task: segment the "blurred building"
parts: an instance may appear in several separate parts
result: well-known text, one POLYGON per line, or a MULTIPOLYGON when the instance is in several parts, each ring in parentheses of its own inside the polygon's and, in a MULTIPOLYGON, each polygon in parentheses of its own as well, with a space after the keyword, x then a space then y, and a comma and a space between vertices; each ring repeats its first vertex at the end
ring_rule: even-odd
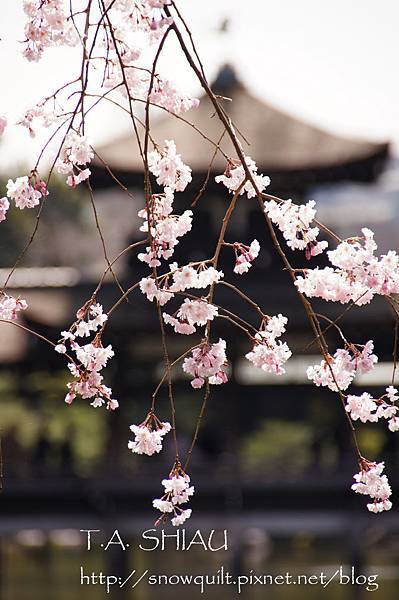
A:
MULTIPOLYGON (((271 190, 277 194, 303 196, 311 185, 340 181, 372 182, 382 170, 389 153, 389 145, 341 137, 304 122, 251 95, 241 82, 232 66, 225 64, 210 88, 220 97, 224 109, 235 127, 245 153, 256 161, 259 171, 269 175, 272 181, 271 190)), ((207 97, 203 96, 197 109, 190 111, 179 118, 161 111, 152 120, 151 137, 162 146, 163 140, 173 138, 184 162, 192 168, 195 182, 190 186, 196 192, 196 182, 202 183, 207 174, 214 150, 208 139, 218 142, 221 137, 220 146, 228 156, 235 157, 235 151, 227 135, 222 136, 224 127, 214 115, 214 108, 207 97)), ((129 134, 99 148, 98 153, 120 180, 129 186, 142 188, 143 174, 143 165, 134 134, 129 134)), ((92 176, 97 188, 109 188, 115 185, 100 160, 92 176)), ((222 174, 226 167, 224 156, 218 152, 212 161, 211 174, 222 174)), ((210 193, 224 194, 211 176, 208 186, 210 193)), ((139 130, 144 140, 144 132, 138 125, 139 130)))

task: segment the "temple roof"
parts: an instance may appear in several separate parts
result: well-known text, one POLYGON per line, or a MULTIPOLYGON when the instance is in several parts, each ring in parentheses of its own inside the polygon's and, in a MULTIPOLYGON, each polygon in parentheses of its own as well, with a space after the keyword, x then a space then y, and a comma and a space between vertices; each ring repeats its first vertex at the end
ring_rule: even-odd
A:
MULTIPOLYGON (((292 116, 261 100, 250 94, 237 77, 232 67, 224 65, 212 86, 213 92, 232 99, 223 101, 224 107, 232 121, 250 143, 249 145, 241 138, 244 151, 256 161, 260 170, 278 172, 332 168, 350 163, 367 160, 373 157, 385 157, 388 152, 388 144, 348 138, 335 135, 292 116)), ((185 122, 163 111, 159 116, 153 116, 151 134, 156 143, 162 144, 165 139, 174 139, 178 150, 184 161, 196 172, 207 172, 213 153, 214 146, 185 122)), ((99 153, 112 169, 128 172, 142 172, 142 163, 135 138, 130 134, 112 141, 99 148, 99 153)), ((217 142, 224 128, 214 115, 214 110, 208 98, 203 96, 198 108, 182 115, 184 119, 191 122, 208 137, 217 142)), ((225 158, 218 152, 213 164, 213 171, 222 172, 225 167, 225 158)), ((221 144, 226 154, 235 158, 235 153, 226 135, 221 144)))

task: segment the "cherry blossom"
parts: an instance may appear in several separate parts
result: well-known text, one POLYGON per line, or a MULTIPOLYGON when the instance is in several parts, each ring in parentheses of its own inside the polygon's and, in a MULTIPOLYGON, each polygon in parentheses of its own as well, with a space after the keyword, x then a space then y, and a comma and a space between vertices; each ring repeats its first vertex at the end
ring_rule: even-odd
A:
POLYGON ((328 267, 321 269, 308 269, 304 271, 304 276, 298 276, 295 283, 299 291, 309 297, 317 297, 336 302, 347 303, 351 301, 360 306, 369 303, 376 294, 387 295, 399 293, 399 257, 393 250, 379 257, 374 254, 377 246, 374 240, 374 233, 366 228, 362 228, 363 238, 351 238, 339 244, 335 250, 327 252, 328 257, 334 268, 328 267))
POLYGON ((191 300, 186 298, 177 313, 177 316, 182 319, 197 325, 206 325, 207 321, 212 321, 218 313, 218 309, 212 304, 206 301, 206 299, 202 298, 198 300, 191 300))
POLYGON ((6 217, 8 209, 9 209, 10 205, 9 201, 7 197, 4 197, 0 198, 0 222, 6 220, 6 217))
MULTIPOLYGON (((128 96, 126 87, 121 87, 122 82, 126 81, 126 83, 130 96, 144 101, 150 84, 150 74, 142 69, 131 68, 123 73, 117 58, 117 56, 114 61, 108 61, 108 72, 104 84, 104 88, 109 90, 118 89, 119 93, 124 97, 128 96)), ((129 63, 132 52, 128 51, 129 58, 124 58, 124 62, 129 63)))
POLYGON ((133 4, 130 0, 105 0, 105 6, 113 11, 117 11, 121 13, 121 24, 124 24, 126 29, 130 29, 134 32, 141 32, 147 35, 145 39, 147 44, 152 44, 162 37, 167 27, 173 22, 172 18, 168 17, 163 9, 169 2, 166 0, 135 0, 133 4))
POLYGON ((233 271, 238 274, 242 274, 248 272, 252 265, 252 261, 259 255, 260 247, 259 243, 256 239, 251 242, 250 246, 246 246, 242 243, 236 242, 232 245, 234 249, 236 258, 236 262, 233 271))
POLYGON ((176 318, 166 313, 162 313, 165 323, 172 325, 175 332, 188 335, 194 333, 196 330, 195 325, 203 326, 207 324, 208 321, 212 321, 218 313, 217 307, 207 302, 206 299, 192 300, 186 298, 176 313, 176 318))
POLYGON ((134 64, 141 55, 141 50, 136 46, 132 46, 132 42, 127 40, 131 33, 122 28, 117 31, 119 39, 124 41, 118 45, 119 55, 124 65, 131 67, 129 70, 122 73, 117 54, 112 59, 108 58, 108 70, 106 79, 104 85, 105 89, 116 89, 124 96, 126 96, 126 88, 120 85, 125 81, 132 97, 143 102, 147 102, 148 97, 150 102, 156 106, 163 108, 173 114, 180 115, 199 106, 199 100, 179 91, 171 81, 162 78, 159 74, 155 74, 153 81, 151 82, 150 72, 144 71, 140 68, 135 68, 134 64))
POLYGON ((263 321, 259 332, 255 335, 253 349, 244 356, 257 367, 265 371, 279 375, 283 374, 285 370, 283 366, 290 357, 292 353, 287 344, 278 339, 285 331, 285 326, 288 320, 287 318, 280 314, 278 316, 268 317, 263 321))
POLYGON ((54 346, 54 350, 59 353, 62 354, 66 354, 67 350, 67 348, 64 343, 59 343, 54 346))
POLYGON ((103 311, 103 307, 99 304, 94 302, 84 306, 77 313, 77 320, 73 327, 74 334, 70 333, 66 338, 72 341, 77 337, 88 337, 91 332, 97 332, 98 329, 104 325, 108 317, 103 311))
POLYGON ((26 300, 19 298, 16 299, 10 296, 3 292, 0 292, 0 319, 8 320, 13 321, 18 318, 18 312, 22 310, 26 310, 28 306, 26 300))
POLYGON ((62 45, 73 46, 78 42, 79 38, 71 22, 65 9, 65 4, 63 0, 23 0, 23 7, 24 11, 28 19, 25 26, 26 44, 23 52, 24 56, 30 61, 38 61, 41 57, 46 47, 62 45))
POLYGON ((365 374, 372 370, 374 366, 377 362, 378 358, 373 352, 374 345, 372 341, 368 341, 360 351, 355 345, 351 344, 345 349, 337 349, 334 355, 328 357, 328 363, 323 359, 319 365, 309 366, 307 370, 308 379, 312 380, 316 386, 326 386, 333 391, 346 390, 352 382, 354 378, 357 374, 365 374))
POLYGON ((352 395, 348 395, 347 398, 346 410, 354 421, 358 420, 358 419, 364 423, 368 421, 373 422, 379 421, 376 413, 377 405, 375 401, 370 394, 365 392, 359 396, 352 395))
POLYGON ((183 370, 194 378, 191 382, 192 388, 201 388, 207 379, 210 384, 217 385, 227 382, 227 375, 224 369, 227 363, 226 351, 226 342, 221 339, 216 343, 212 344, 204 343, 200 346, 192 350, 191 356, 184 359, 183 366, 183 370))
POLYGON ((191 229, 192 221, 192 210, 187 210, 181 215, 172 215, 174 195, 170 187, 165 187, 165 194, 158 194, 151 196, 148 207, 139 211, 138 216, 144 219, 144 223, 140 228, 141 231, 150 232, 150 245, 146 247, 146 252, 137 254, 140 261, 147 263, 150 267, 159 266, 161 257, 166 260, 173 256, 174 248, 179 243, 179 238, 183 236, 191 229))
POLYGON ((7 119, 4 115, 0 115, 0 136, 2 136, 6 128, 8 123, 7 119))
POLYGON ((176 264, 171 266, 171 269, 173 273, 173 282, 169 289, 174 292, 182 292, 190 288, 197 289, 202 289, 219 282, 224 275, 222 271, 217 270, 214 266, 207 267, 205 263, 201 263, 195 266, 187 265, 179 268, 176 264))
POLYGON ((155 453, 159 453, 162 449, 163 437, 171 430, 171 426, 169 422, 161 422, 152 411, 147 416, 143 423, 139 425, 132 424, 129 429, 135 434, 135 440, 128 442, 128 447, 133 453, 140 454, 144 454, 151 456, 155 453))
POLYGON ((71 342, 71 347, 76 353, 79 364, 73 363, 68 363, 68 368, 76 380, 67 384, 68 390, 65 400, 66 404, 71 404, 75 397, 79 394, 83 399, 94 398, 90 405, 96 408, 105 405, 108 410, 115 410, 119 406, 118 401, 112 398, 112 390, 103 383, 103 378, 99 371, 105 366, 107 362, 114 354, 110 345, 104 348, 97 340, 94 344, 88 344, 82 347, 75 342, 71 342))
POLYGON ((94 156, 91 144, 88 138, 74 131, 70 131, 66 137, 59 157, 56 163, 56 169, 59 173, 68 175, 66 182, 70 186, 74 187, 83 181, 87 180, 91 173, 89 169, 82 169, 82 167, 90 162, 94 156))
POLYGON ((103 383, 103 376, 99 373, 107 364, 108 360, 115 355, 111 345, 104 347, 101 341, 101 330, 108 317, 100 304, 90 301, 77 311, 77 321, 71 326, 70 330, 61 332, 61 339, 54 349, 61 354, 66 354, 68 344, 72 352, 76 355, 76 359, 68 363, 68 367, 75 380, 67 384, 68 392, 65 398, 66 404, 71 404, 78 395, 85 399, 93 398, 91 405, 96 408, 105 404, 108 410, 115 410, 119 406, 118 401, 112 398, 112 390, 103 383), (95 333, 94 340, 81 346, 75 338, 89 337, 91 333, 95 333))
POLYGON ((108 360, 114 356, 114 353, 110 345, 103 347, 102 344, 96 341, 96 343, 90 343, 80 346, 76 342, 72 342, 71 346, 76 353, 77 358, 86 370, 91 371, 99 371, 106 366, 108 360))
MULTIPOLYGON (((139 284, 140 289, 144 295, 146 295, 147 299, 151 302, 155 299, 162 306, 168 302, 174 295, 166 287, 162 288, 158 285, 153 277, 145 277, 147 278, 142 278, 139 284)), ((166 282, 163 284, 166 285, 166 282)))
MULTIPOLYGON (((223 183, 230 192, 234 193, 239 189, 246 177, 244 168, 240 162, 230 159, 223 175, 216 176, 214 180, 218 183, 223 183)), ((245 159, 247 167, 251 173, 257 187, 257 192, 262 192, 270 183, 270 178, 266 176, 258 174, 256 163, 247 155, 245 159)), ((247 181, 240 191, 239 195, 246 193, 248 198, 255 197, 257 193, 250 181, 247 181)))
POLYGON ((368 461, 362 458, 359 464, 360 468, 360 472, 353 476, 356 482, 352 486, 352 490, 359 494, 368 495, 374 502, 367 504, 367 508, 371 512, 377 513, 392 509, 392 504, 389 498, 392 493, 387 477, 383 472, 384 468, 384 462, 377 463, 368 461))
POLYGON ((386 388, 386 396, 392 403, 396 402, 399 398, 398 394, 399 394, 398 390, 393 386, 391 385, 386 388))
POLYGON ((311 227, 311 224, 315 217, 316 213, 314 201, 310 201, 306 204, 300 206, 296 205, 290 199, 279 203, 274 200, 269 200, 264 203, 264 210, 274 224, 276 224, 282 233, 289 247, 293 250, 306 250, 307 257, 315 256, 323 252, 328 246, 328 242, 324 241, 318 243, 317 238, 319 231, 319 227, 311 227))
POLYGON ((82 182, 86 180, 90 177, 91 173, 90 169, 83 169, 85 170, 81 170, 77 175, 73 174, 68 176, 66 181, 67 185, 72 186, 70 187, 75 187, 82 182))
POLYGON ((391 432, 394 432, 399 431, 399 417, 395 416, 394 416, 389 420, 388 425, 388 427, 391 432))
POLYGON ((163 276, 161 276, 157 282, 153 277, 145 277, 139 282, 140 289, 151 303, 155 298, 162 306, 172 298, 176 292, 182 292, 188 289, 199 289, 206 288, 213 284, 216 284, 223 276, 223 272, 218 270, 213 267, 206 267, 205 263, 196 264, 196 266, 186 265, 182 267, 178 267, 177 263, 169 263, 170 272, 163 276))
POLYGON ((173 83, 168 80, 163 80, 159 77, 157 77, 150 95, 151 102, 175 114, 179 115, 189 110, 197 108, 199 105, 199 100, 178 92, 173 83))
POLYGON ((384 418, 388 420, 388 428, 392 431, 399 431, 399 419, 396 415, 399 408, 394 403, 399 399, 397 390, 393 386, 389 386, 380 398, 374 399, 369 393, 365 392, 359 396, 353 395, 348 395, 346 399, 346 410, 354 421, 359 420, 363 422, 376 422, 380 419, 384 418))
POLYGON ((19 177, 14 181, 9 178, 7 185, 7 194, 10 199, 14 200, 16 207, 20 209, 28 208, 32 208, 38 205, 41 198, 48 194, 45 182, 37 179, 37 178, 35 175, 32 176, 33 186, 28 176, 19 177))
POLYGON ((192 180, 191 172, 191 168, 184 164, 180 155, 176 153, 176 146, 173 140, 165 140, 165 144, 164 148, 155 150, 148 154, 148 165, 151 172, 155 177, 158 184, 168 188, 172 191, 183 191, 192 180))
POLYGON ((56 122, 58 118, 55 113, 54 110, 50 110, 46 108, 45 104, 45 100, 31 108, 27 109, 24 114, 16 124, 24 127, 28 130, 30 137, 35 138, 36 134, 34 127, 35 121, 39 121, 39 125, 43 127, 48 128, 56 122))
POLYGON ((153 500, 153 506, 164 514, 157 520, 156 525, 166 519, 166 514, 172 514, 171 523, 175 526, 181 525, 190 517, 192 513, 191 509, 180 509, 181 505, 187 503, 194 492, 194 487, 190 485, 190 477, 184 471, 179 462, 174 465, 168 479, 163 479, 162 484, 164 488, 164 494, 161 498, 153 500))

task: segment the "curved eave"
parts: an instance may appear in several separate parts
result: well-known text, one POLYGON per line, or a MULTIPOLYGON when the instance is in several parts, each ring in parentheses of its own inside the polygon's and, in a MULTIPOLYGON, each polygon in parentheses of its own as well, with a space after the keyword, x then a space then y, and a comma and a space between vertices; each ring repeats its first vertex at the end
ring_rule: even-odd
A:
MULTIPOLYGON (((366 183, 374 181, 382 171, 389 155, 390 146, 388 142, 380 145, 375 144, 375 151, 363 157, 327 165, 294 169, 277 169, 270 165, 258 164, 258 171, 270 176, 272 181, 270 189, 282 193, 287 190, 299 192, 315 185, 343 181, 362 182, 366 183)), ((129 170, 112 168, 114 174, 126 187, 143 187, 143 170, 129 170)), ((99 190, 116 186, 115 181, 104 167, 95 164, 91 166, 92 176, 92 185, 99 190)), ((205 181, 206 171, 194 171, 193 176, 193 181, 189 188, 194 189, 205 181)), ((210 176, 208 184, 208 191, 222 190, 221 185, 214 182, 214 176, 210 176)), ((212 174, 220 174, 220 169, 212 174)))

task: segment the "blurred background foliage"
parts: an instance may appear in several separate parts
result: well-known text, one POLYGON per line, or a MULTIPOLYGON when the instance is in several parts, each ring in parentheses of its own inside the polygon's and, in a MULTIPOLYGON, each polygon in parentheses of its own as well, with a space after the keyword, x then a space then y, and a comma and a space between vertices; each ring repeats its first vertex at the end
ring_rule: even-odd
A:
MULTIPOLYGON (((38 370, 25 374, 22 386, 19 375, 12 370, 4 370, 0 373, 1 417, 0 432, 8 454, 13 453, 6 462, 6 468, 12 473, 16 468, 18 475, 29 475, 30 468, 29 461, 21 460, 29 456, 37 469, 48 474, 68 469, 68 474, 84 477, 98 474, 105 459, 110 435, 109 416, 104 410, 95 410, 87 403, 78 400, 74 402, 73 409, 63 403, 69 372, 65 370, 52 371, 38 370)), ((255 475, 257 471, 266 472, 273 476, 296 478, 300 477, 314 466, 314 444, 321 446, 319 467, 326 471, 337 468, 338 456, 336 446, 331 436, 320 436, 320 430, 316 423, 278 418, 261 418, 252 428, 242 434, 237 450, 240 465, 247 476, 255 475)), ((129 436, 128 423, 142 421, 143 413, 141 405, 128 400, 121 409, 121 419, 124 423, 121 445, 124 449, 122 455, 129 471, 136 466, 137 457, 128 453, 126 446, 129 436)), ((184 392, 176 397, 179 431, 183 447, 188 444, 193 431, 193 400, 184 392)), ((362 426, 359 430, 360 444, 369 458, 377 458, 382 451, 386 439, 385 432, 375 427, 362 426)), ((209 443, 211 454, 215 449, 213 441, 217 434, 218 411, 214 408, 208 415, 198 447, 207 453, 209 443)))
POLYGON ((257 429, 244 437, 241 449, 241 456, 248 468, 262 468, 272 472, 288 472, 292 474, 303 472, 311 463, 311 449, 313 441, 313 433, 312 428, 309 424, 272 419, 268 420, 264 419, 259 425, 257 429))
MULTIPOLYGON (((56 266, 68 264, 68 256, 62 256, 62 252, 58 251, 58 244, 52 243, 52 252, 48 252, 49 244, 62 234, 62 229, 69 225, 79 229, 82 235, 93 226, 86 217, 85 202, 87 194, 83 187, 72 189, 66 185, 64 180, 53 173, 51 180, 51 193, 46 199, 46 205, 40 216, 40 226, 34 244, 24 258, 23 265, 42 264, 56 266)), ((36 222, 37 210, 20 210, 11 203, 6 220, 1 223, 0 250, 0 267, 11 267, 14 263, 16 258, 22 251, 34 228, 36 222)), ((6 191, 7 180, 0 177, 0 188, 3 196, 6 191)), ((14 179, 18 176, 13 174, 10 178, 14 179)))
MULTIPOLYGON (((0 373, 0 393, 2 398, 0 431, 4 439, 13 438, 13 451, 18 454, 11 457, 5 462, 7 470, 22 469, 28 475, 33 462, 42 472, 60 471, 71 466, 77 476, 86 476, 94 472, 104 456, 107 440, 106 413, 94 410, 87 404, 77 402, 72 411, 62 403, 68 378, 67 371, 50 373, 43 371, 34 372, 26 375, 24 385, 29 391, 29 400, 19 391, 18 378, 12 371, 0 373), (21 453, 32 458, 25 463, 17 459, 21 453), (45 460, 45 464, 37 465, 40 460, 45 460), (46 451, 47 445, 51 452, 46 451)), ((8 443, 4 444, 10 453, 8 443)))

